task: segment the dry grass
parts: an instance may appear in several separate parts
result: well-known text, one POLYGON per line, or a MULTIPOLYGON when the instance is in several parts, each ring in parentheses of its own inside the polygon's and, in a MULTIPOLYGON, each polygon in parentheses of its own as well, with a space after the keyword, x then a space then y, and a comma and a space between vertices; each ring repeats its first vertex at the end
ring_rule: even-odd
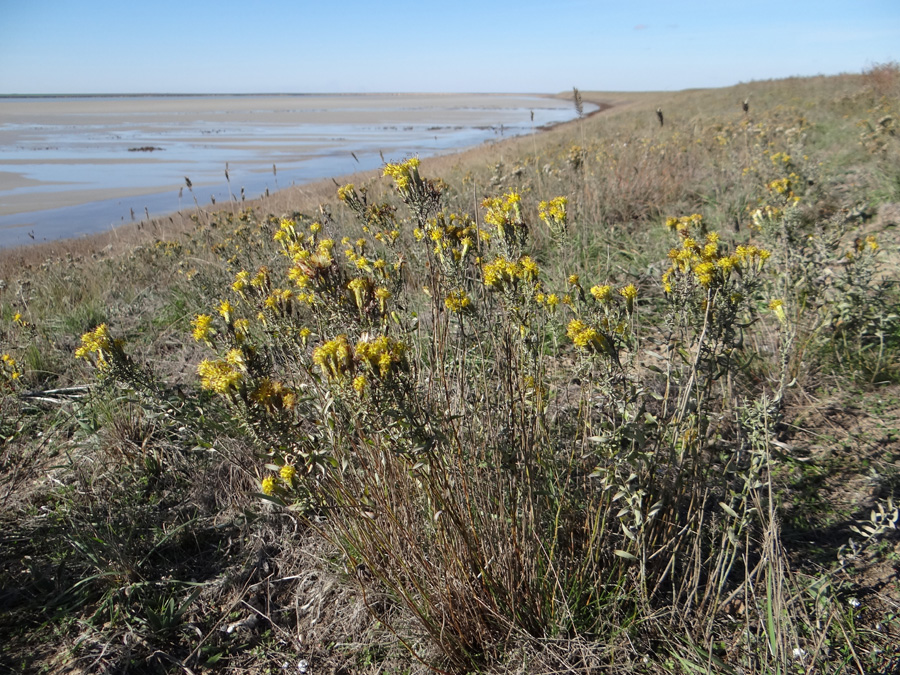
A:
MULTIPOLYGON (((342 331, 355 336, 384 329, 374 304, 356 313, 341 285, 321 315, 298 309, 257 343, 265 374, 305 393, 289 425, 198 387, 195 365, 210 353, 190 339, 191 320, 226 298, 236 270, 266 264, 276 281, 290 266, 271 239, 283 214, 304 226, 320 219, 334 238, 371 236, 336 199, 332 182, 292 188, 244 205, 254 213, 188 212, 87 239, 3 252, 0 256, 0 340, 23 367, 1 404, 0 628, 5 638, 0 664, 12 671, 270 672, 306 659, 312 672, 816 672, 893 672, 898 662, 897 537, 890 528, 864 540, 849 528, 898 496, 900 342, 894 269, 898 235, 889 204, 900 201, 896 139, 880 119, 898 112, 896 67, 888 65, 857 75, 744 84, 724 90, 631 94, 581 92, 585 100, 613 106, 569 125, 421 162, 421 176, 444 179, 443 203, 484 223, 483 198, 518 191, 545 292, 578 294, 568 275, 578 274, 587 296, 559 317, 533 305, 526 322, 510 300, 485 290, 479 265, 456 277, 414 241, 415 207, 401 239, 409 273, 391 288, 413 367, 377 405, 328 380, 310 361, 311 348, 342 331), (755 243, 773 252, 765 278, 745 288, 747 313, 713 320, 691 294, 672 306, 660 285, 672 242, 660 222, 698 212, 728 250, 755 243), (591 321, 589 287, 596 282, 641 290, 634 318, 617 295, 616 312, 633 323, 618 343, 619 369, 602 353, 584 355, 565 336, 570 317, 591 321), (334 460, 280 500, 300 506, 288 510, 255 496, 268 463, 280 466, 294 449, 334 460), (72 356, 81 334, 105 323, 126 342, 128 357, 102 387, 72 356), (562 194, 569 198, 569 234, 563 245, 540 227, 536 202, 562 194), (770 184, 789 176, 801 203, 789 216, 751 229, 755 208, 789 204, 770 184), (479 308, 465 329, 438 303, 452 283, 466 285, 479 308), (299 320, 316 327, 315 344, 299 343, 288 331, 299 320), (767 306, 773 297, 784 300, 785 324, 767 306), (642 520, 659 499, 658 520, 642 520)), ((374 172, 350 179, 406 216, 402 197, 374 172)))

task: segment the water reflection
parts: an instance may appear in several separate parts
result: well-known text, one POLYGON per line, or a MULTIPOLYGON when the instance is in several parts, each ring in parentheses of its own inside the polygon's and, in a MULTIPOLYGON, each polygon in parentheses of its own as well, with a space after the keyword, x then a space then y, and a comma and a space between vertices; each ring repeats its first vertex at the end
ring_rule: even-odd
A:
POLYGON ((227 164, 232 191, 239 197, 242 187, 248 199, 285 187, 380 166, 382 153, 390 162, 412 155, 426 156, 473 146, 494 139, 528 133, 541 126, 574 119, 574 107, 567 101, 534 97, 470 96, 466 105, 457 104, 462 97, 351 97, 285 97, 271 100, 205 98, 196 100, 163 97, 71 99, 0 99, 0 247, 67 237, 101 231, 132 219, 132 213, 161 215, 192 206, 194 196, 202 204, 213 198, 220 203, 230 199, 224 173, 227 164), (193 182, 193 195, 179 194, 186 175, 193 182))

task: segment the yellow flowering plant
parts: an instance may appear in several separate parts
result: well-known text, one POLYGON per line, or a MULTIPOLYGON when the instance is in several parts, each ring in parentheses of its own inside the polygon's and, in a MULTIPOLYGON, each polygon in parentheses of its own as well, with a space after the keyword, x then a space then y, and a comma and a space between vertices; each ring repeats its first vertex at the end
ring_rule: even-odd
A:
POLYGON ((0 356, 0 388, 12 389, 16 386, 22 375, 22 371, 15 358, 10 353, 3 353, 0 356))
POLYGON ((426 180, 421 177, 419 171, 420 162, 417 156, 395 164, 389 163, 384 166, 383 175, 392 179, 399 195, 413 213, 417 223, 421 226, 438 208, 441 197, 441 185, 431 180, 426 180))

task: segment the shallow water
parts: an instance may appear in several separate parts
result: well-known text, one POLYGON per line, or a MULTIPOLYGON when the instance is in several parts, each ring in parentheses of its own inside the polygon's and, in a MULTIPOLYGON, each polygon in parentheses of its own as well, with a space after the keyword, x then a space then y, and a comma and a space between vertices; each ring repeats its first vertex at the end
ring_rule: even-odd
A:
POLYGON ((93 233, 151 214, 155 217, 214 200, 222 204, 231 198, 225 172, 227 166, 231 192, 239 199, 242 187, 248 200, 288 186, 373 168, 414 155, 422 157, 462 149, 507 136, 529 133, 541 126, 574 119, 575 111, 568 101, 532 96, 474 95, 396 95, 236 97, 112 97, 0 99, 0 248, 93 233), (185 188, 185 176, 192 181, 192 194, 185 188))

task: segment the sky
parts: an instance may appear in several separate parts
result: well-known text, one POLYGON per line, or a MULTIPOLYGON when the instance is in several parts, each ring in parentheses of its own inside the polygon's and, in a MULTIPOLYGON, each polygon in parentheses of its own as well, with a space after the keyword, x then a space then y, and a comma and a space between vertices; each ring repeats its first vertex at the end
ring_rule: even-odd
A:
POLYGON ((782 77, 859 72, 876 64, 900 60, 900 0, 719 0, 715 2, 688 0, 448 0, 441 2, 398 0, 244 0, 0 0, 0 94, 156 93, 493 92, 552 93, 570 90, 639 91, 715 87, 782 77))

